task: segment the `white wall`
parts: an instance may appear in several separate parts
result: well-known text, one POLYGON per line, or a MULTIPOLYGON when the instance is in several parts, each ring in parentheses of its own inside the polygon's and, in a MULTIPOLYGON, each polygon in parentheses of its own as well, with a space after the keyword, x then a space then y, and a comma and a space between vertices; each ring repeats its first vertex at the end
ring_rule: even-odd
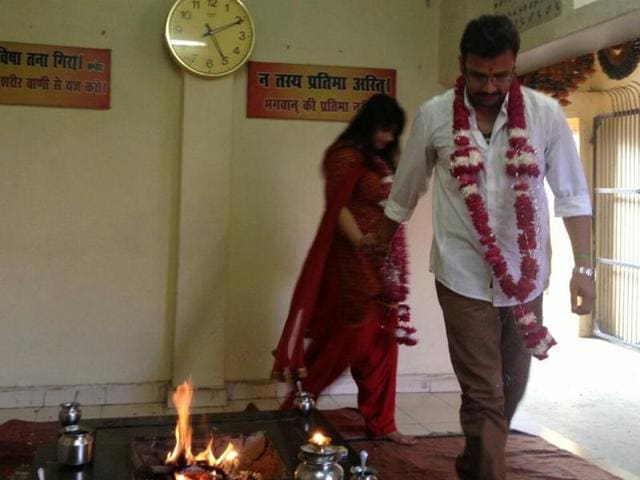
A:
MULTIPOLYGON (((246 119, 246 74, 244 68, 222 80, 205 81, 184 75, 169 58, 163 43, 163 26, 172 0, 2 0, 1 40, 112 49, 112 108, 107 111, 0 105, 0 203, 5 221, 0 236, 0 406, 24 405, 20 392, 29 389, 28 404, 55 403, 69 392, 48 396, 53 388, 82 385, 96 394, 81 400, 87 403, 131 401, 135 386, 151 385, 146 401, 164 393, 161 387, 193 373, 195 382, 212 390, 203 402, 224 402, 223 383, 267 381, 271 364, 270 350, 276 345, 293 287, 322 210, 322 181, 318 172, 323 151, 346 124, 328 122, 246 119), (113 397, 90 386, 128 384, 113 397)), ((404 0, 400 3, 381 0, 245 0, 255 19, 257 42, 252 58, 257 61, 396 68, 399 99, 411 120, 420 103, 440 90, 449 65, 455 65, 458 36, 467 19, 489 2, 451 2, 404 0)), ((415 389, 437 388, 437 379, 452 378, 442 323, 427 262, 431 234, 430 201, 424 198, 409 225, 412 307, 422 340, 418 347, 401 349, 400 375, 434 379, 436 383, 412 385, 415 389)), ((612 12, 629 11, 631 2, 617 1, 612 12)), ((582 8, 602 8, 600 0, 582 8)))
POLYGON ((169 64, 161 40, 161 26, 169 1, 141 0, 135 2, 66 0, 3 0, 0 18, 1 40, 112 49, 112 108, 107 111, 0 105, 0 202, 4 222, 0 235, 0 387, 154 381, 169 378, 171 370, 172 317, 167 308, 170 282, 168 268, 171 246, 180 138, 176 133, 181 111, 181 74, 169 64))
MULTIPOLYGON (((345 123, 254 119, 243 118, 244 101, 237 103, 234 127, 234 158, 232 166, 232 185, 229 307, 226 337, 244 339, 227 349, 225 365, 227 379, 264 378, 269 374, 272 360, 271 351, 275 346, 285 319, 293 286, 320 219, 323 204, 320 165, 324 150, 344 127, 345 123)), ((407 130, 419 104, 437 91, 438 8, 433 1, 405 0, 401 10, 396 3, 380 0, 301 2, 280 0, 268 2, 256 1, 246 3, 255 12, 258 41, 253 56, 256 61, 392 68, 397 70, 399 102, 407 109, 407 130), (287 11, 287 21, 282 21, 283 11, 287 11)), ((410 224, 411 261, 414 320, 419 329, 422 340, 418 347, 402 349, 400 373, 451 373, 439 309, 435 300, 432 277, 428 272, 427 258, 430 239, 430 201, 425 199, 410 224)), ((244 74, 236 85, 236 96, 242 98, 246 87, 244 74)))
MULTIPOLYGON (((246 119, 246 74, 244 68, 226 79, 209 81, 183 75, 170 59, 163 44, 163 26, 171 0, 94 0, 4 0, 0 24, 1 40, 112 49, 112 107, 108 111, 0 105, 1 179, 0 202, 7 226, 0 231, 0 329, 0 406, 18 406, 25 400, 16 393, 29 389, 28 404, 54 403, 79 388, 83 403, 121 401, 138 386, 152 385, 145 399, 164 394, 159 386, 193 375, 195 384, 212 389, 205 402, 225 400, 214 392, 226 381, 267 381, 271 369, 270 351, 279 337, 293 286, 322 210, 322 181, 318 172, 323 151, 346 124, 331 122, 246 119), (90 386, 126 384, 117 395, 90 386)), ((397 93, 410 122, 420 102, 437 92, 438 2, 404 0, 402 9, 384 0, 246 0, 256 23, 257 40, 252 59, 262 61, 395 68, 398 80, 397 93)), ((410 224, 413 317, 423 340, 418 347, 401 352, 401 374, 451 375, 441 321, 427 264, 430 230, 430 203, 425 199, 410 224)))

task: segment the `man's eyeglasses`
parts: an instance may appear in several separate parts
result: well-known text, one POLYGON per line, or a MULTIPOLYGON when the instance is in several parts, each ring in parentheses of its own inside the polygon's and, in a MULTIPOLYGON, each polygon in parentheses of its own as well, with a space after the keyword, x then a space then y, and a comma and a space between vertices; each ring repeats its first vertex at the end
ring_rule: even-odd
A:
POLYGON ((466 72, 465 74, 468 82, 480 86, 484 86, 490 81, 497 86, 505 86, 509 84, 513 78, 515 73, 512 71, 499 73, 495 75, 490 76, 475 72, 466 72))

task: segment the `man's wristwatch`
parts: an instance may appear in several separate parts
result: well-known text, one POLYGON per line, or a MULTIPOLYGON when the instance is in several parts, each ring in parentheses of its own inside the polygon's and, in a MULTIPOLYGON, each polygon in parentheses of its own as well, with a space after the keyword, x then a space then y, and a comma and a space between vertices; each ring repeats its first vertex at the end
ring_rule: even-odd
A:
POLYGON ((577 266, 573 268, 573 274, 577 274, 584 275, 588 277, 593 279, 595 276, 595 270, 591 267, 577 266))

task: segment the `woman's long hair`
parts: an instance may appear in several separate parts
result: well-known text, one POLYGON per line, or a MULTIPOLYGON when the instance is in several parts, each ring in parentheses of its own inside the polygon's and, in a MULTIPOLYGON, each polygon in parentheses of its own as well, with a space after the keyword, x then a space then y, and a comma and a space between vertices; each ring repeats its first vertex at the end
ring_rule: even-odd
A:
POLYGON ((399 138, 403 130, 405 122, 405 114, 403 110, 395 99, 385 94, 375 94, 366 101, 347 127, 338 137, 336 144, 347 144, 352 145, 364 152, 367 163, 372 164, 375 156, 382 158, 392 171, 395 171, 395 161, 399 151, 399 138), (382 150, 377 151, 373 149, 372 140, 374 133, 378 130, 389 130, 393 131, 394 139, 382 150))

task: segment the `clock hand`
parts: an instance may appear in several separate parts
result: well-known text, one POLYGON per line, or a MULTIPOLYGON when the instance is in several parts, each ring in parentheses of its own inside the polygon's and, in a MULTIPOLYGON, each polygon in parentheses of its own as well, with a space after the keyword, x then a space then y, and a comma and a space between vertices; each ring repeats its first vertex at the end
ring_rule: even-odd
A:
POLYGON ((210 34, 215 34, 219 32, 240 24, 243 22, 243 18, 239 18, 235 21, 216 28, 210 31, 210 34))
POLYGON ((207 31, 202 35, 205 36, 210 36, 215 47, 218 52, 223 60, 223 62, 226 57, 223 53, 217 38, 215 35, 215 32, 208 23, 205 23, 205 27, 207 31))
POLYGON ((226 58, 222 51, 222 50, 218 41, 215 35, 216 34, 211 34, 211 38, 213 42, 215 47, 223 60, 226 58))

